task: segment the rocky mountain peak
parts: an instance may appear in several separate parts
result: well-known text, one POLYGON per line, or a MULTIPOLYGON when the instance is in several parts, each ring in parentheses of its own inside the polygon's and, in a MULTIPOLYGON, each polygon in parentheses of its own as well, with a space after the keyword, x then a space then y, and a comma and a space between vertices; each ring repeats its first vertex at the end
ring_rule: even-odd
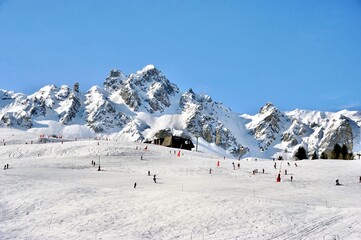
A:
POLYGON ((353 149, 354 141, 353 131, 352 128, 350 119, 345 116, 341 114, 338 117, 329 122, 331 124, 326 124, 323 128, 324 135, 320 142, 319 146, 320 152, 324 152, 329 155, 335 144, 343 145, 344 144, 346 145, 348 149, 353 149))
POLYGON ((274 103, 268 102, 260 109, 259 114, 263 114, 275 112, 279 112, 279 110, 272 104, 274 103))
POLYGON ((123 99, 126 104, 136 111, 140 109, 141 105, 147 111, 151 113, 158 112, 163 112, 165 108, 170 107, 170 98, 180 91, 175 84, 170 83, 168 79, 157 69, 152 65, 148 65, 141 70, 136 72, 135 74, 131 74, 125 81, 123 81, 119 90, 118 93, 123 99))
POLYGON ((286 121, 285 117, 272 103, 268 102, 266 105, 261 108, 259 112, 247 126, 250 129, 250 133, 258 140, 258 144, 261 151, 265 151, 279 138, 281 138, 280 132, 282 127, 281 124, 286 121))
POLYGON ((160 71, 152 64, 150 64, 148 65, 142 68, 144 69, 140 70, 140 72, 150 72, 154 71, 155 72, 153 73, 158 72, 160 71))
POLYGON ((104 85, 104 89, 110 92, 115 92, 115 91, 119 90, 120 87, 122 83, 127 77, 121 71, 116 69, 112 69, 110 72, 110 74, 106 79, 103 85, 104 85))

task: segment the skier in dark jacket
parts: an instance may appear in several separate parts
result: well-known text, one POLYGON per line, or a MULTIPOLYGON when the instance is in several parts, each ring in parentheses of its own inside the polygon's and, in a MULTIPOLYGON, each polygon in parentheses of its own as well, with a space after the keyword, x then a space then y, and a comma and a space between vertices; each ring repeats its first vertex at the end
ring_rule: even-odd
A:
POLYGON ((156 175, 154 175, 153 178, 154 183, 156 183, 156 175))

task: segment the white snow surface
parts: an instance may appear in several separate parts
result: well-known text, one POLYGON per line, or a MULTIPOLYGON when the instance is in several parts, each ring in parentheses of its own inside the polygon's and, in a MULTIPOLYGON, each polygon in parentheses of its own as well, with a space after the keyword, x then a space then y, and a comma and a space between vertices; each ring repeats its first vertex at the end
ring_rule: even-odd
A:
POLYGON ((199 152, 181 151, 181 156, 177 157, 178 149, 140 143, 100 140, 62 141, 49 139, 47 143, 39 143, 37 133, 2 128, 0 132, 0 167, 9 163, 9 169, 3 170, 0 176, 0 239, 183 239, 356 239, 361 239, 361 184, 359 180, 361 165, 361 160, 344 161, 332 160, 276 161, 277 169, 273 167, 274 161, 251 158, 238 160, 221 157, 202 147, 199 152), (275 182, 276 175, 281 172, 282 182, 275 182), (340 179, 341 186, 335 186, 335 179, 340 179), (157 184, 152 181, 154 173, 157 178, 157 184), (96 166, 91 166, 91 161, 96 161, 96 166), (258 173, 252 174, 253 169, 258 169, 258 173), (97 171, 100 161, 101 171, 97 171), (283 174, 287 168, 288 175, 283 174), (133 188, 135 181, 138 187, 133 188), (237 166, 233 169, 232 162, 237 166))

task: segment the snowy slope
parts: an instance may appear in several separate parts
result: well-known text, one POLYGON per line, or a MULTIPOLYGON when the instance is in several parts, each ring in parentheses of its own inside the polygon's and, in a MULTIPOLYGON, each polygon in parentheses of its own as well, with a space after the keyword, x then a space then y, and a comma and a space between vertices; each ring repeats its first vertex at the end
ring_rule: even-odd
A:
POLYGON ((181 157, 177 157, 172 149, 159 146, 130 142, 92 140, 46 143, 36 143, 37 135, 14 129, 2 129, 2 136, 9 143, 0 147, 0 165, 9 164, 9 169, 3 170, 0 179, 2 190, 0 194, 0 239, 122 239, 126 240, 145 239, 316 239, 341 239, 354 240, 361 239, 361 216, 359 172, 361 161, 306 160, 294 162, 276 161, 277 169, 273 167, 273 162, 260 159, 246 158, 234 162, 240 164, 240 168, 233 169, 232 164, 234 160, 221 158, 206 149, 201 152, 182 151, 181 157), (276 184, 275 177, 281 171, 282 182, 276 184), (260 173, 252 174, 253 169, 265 170, 264 174, 260 173), (339 179, 343 186, 334 186, 335 179, 339 179), (152 181, 153 173, 157 175, 157 184, 152 181), (97 171, 99 162, 103 171, 97 171), (96 166, 91 166, 91 161, 96 161, 96 166), (284 175, 284 169, 288 169, 288 175, 284 175), (151 176, 147 176, 147 171, 151 171, 151 176), (221 166, 215 167, 219 160, 221 166), (35 144, 28 144, 32 139, 35 144), (138 187, 133 188, 135 181, 138 187), (293 176, 292 183, 289 176, 293 176))

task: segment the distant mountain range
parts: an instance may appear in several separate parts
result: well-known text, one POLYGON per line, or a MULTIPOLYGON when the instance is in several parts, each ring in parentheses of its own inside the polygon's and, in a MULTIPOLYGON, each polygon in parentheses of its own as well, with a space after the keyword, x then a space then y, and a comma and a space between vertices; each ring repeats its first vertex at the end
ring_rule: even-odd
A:
POLYGON ((28 96, 24 94, 0 89, 0 127, 9 127, 21 129, 41 134, 53 134, 71 138, 85 138, 99 136, 106 136, 113 139, 133 141, 141 141, 164 135, 171 134, 189 137, 195 142, 197 137, 200 145, 218 152, 235 156, 278 157, 290 158, 298 147, 304 146, 310 155, 316 153, 319 157, 322 152, 330 153, 336 143, 341 145, 345 144, 350 150, 361 151, 361 139, 360 135, 361 119, 361 111, 324 112, 318 111, 295 110, 290 112, 281 112, 271 103, 266 103, 256 115, 239 114, 232 111, 221 103, 213 101, 210 96, 195 93, 191 89, 182 93, 177 86, 169 81, 163 73, 152 65, 148 65, 141 70, 128 76, 124 75, 121 71, 113 69, 105 80, 102 86, 93 86, 86 92, 81 92, 81 86, 75 83, 74 87, 49 85, 28 96))

